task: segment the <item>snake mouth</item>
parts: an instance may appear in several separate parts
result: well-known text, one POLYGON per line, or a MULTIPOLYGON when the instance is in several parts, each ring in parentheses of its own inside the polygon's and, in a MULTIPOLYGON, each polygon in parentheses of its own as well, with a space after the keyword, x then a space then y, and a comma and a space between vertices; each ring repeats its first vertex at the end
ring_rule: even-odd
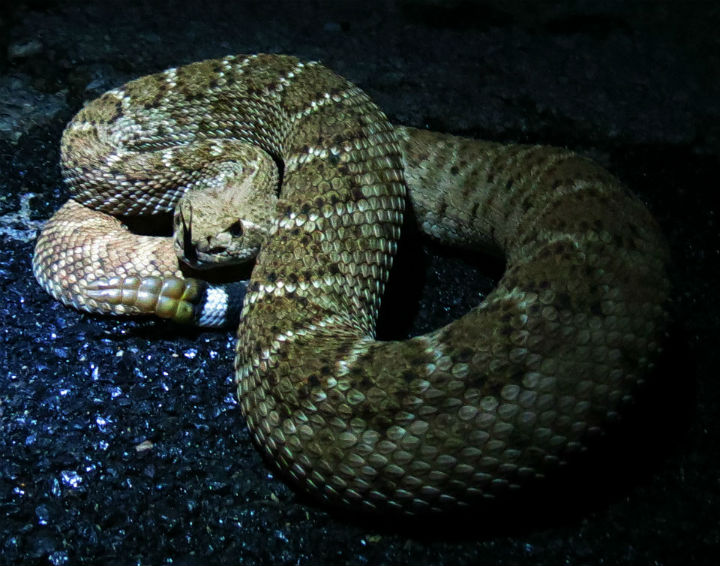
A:
MULTIPOLYGON (((255 257, 240 257, 226 251, 221 253, 211 248, 205 252, 193 248, 192 254, 189 258, 186 250, 182 250, 178 255, 180 261, 187 267, 191 269, 200 271, 219 270, 228 267, 230 268, 238 266, 250 265, 255 257)), ((175 251, 178 252, 177 246, 175 251)))
POLYGON ((208 270, 247 263, 247 259, 239 258, 231 253, 225 247, 210 247, 202 250, 193 242, 188 243, 183 240, 182 246, 176 239, 175 244, 175 252, 180 262, 186 266, 195 270, 208 270))

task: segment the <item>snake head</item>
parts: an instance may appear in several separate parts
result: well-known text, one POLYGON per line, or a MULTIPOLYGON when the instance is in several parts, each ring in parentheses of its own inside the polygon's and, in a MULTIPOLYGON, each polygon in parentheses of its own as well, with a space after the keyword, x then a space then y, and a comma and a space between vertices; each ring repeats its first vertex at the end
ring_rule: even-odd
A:
POLYGON ((208 269, 222 266, 247 263, 254 260, 276 221, 279 186, 279 173, 277 164, 268 154, 259 148, 244 142, 238 142, 231 147, 226 144, 222 149, 227 153, 222 156, 228 160, 209 164, 175 206, 175 251, 181 261, 194 269, 208 269))
POLYGON ((261 221, 247 213, 243 216, 238 216, 244 208, 236 206, 230 206, 226 200, 210 189, 196 192, 190 191, 176 206, 174 220, 174 245, 176 253, 181 262, 194 269, 210 269, 223 266, 247 263, 254 260, 267 236, 269 227, 267 220, 261 221))

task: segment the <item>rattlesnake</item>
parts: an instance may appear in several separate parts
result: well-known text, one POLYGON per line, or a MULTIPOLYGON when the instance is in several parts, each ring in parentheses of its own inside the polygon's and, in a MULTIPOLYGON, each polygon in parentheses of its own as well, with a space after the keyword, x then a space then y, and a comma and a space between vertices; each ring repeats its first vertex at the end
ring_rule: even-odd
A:
POLYGON ((292 482, 324 501, 355 508, 412 513, 468 506, 543 476, 586 446, 588 437, 605 428, 648 375, 659 350, 668 293, 665 246, 655 223, 643 205, 602 168, 567 150, 538 146, 506 145, 393 126, 363 91, 319 64, 279 55, 252 55, 200 62, 132 81, 87 105, 66 128, 62 144, 63 169, 74 198, 49 221, 38 241, 34 258, 35 277, 54 297, 87 311, 123 313, 159 310, 166 316, 188 318, 187 304, 210 300, 203 284, 183 283, 171 242, 145 236, 136 240, 104 212, 172 211, 181 194, 206 174, 205 190, 230 183, 236 157, 255 151, 238 177, 244 187, 256 176, 271 203, 261 215, 267 222, 247 292, 239 325, 235 367, 241 409, 257 444, 292 482), (497 249, 505 255, 506 270, 497 286, 482 303, 461 318, 433 332, 404 341, 375 341, 375 322, 406 208, 406 181, 416 220, 423 231, 450 244, 497 249))

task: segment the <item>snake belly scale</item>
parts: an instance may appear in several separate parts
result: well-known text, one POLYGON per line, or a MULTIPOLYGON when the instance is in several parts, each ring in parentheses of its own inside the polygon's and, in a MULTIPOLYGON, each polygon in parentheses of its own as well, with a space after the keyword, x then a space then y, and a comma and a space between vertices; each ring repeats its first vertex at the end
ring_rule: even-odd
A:
POLYGON ((664 329, 667 296, 666 249, 656 224, 642 204, 602 168, 567 150, 542 146, 506 145, 393 126, 363 91, 321 65, 279 55, 251 55, 200 62, 135 80, 87 105, 67 127, 62 144, 63 170, 73 198, 48 224, 38 240, 34 261, 35 276, 57 299, 85 310, 120 314, 140 311, 88 298, 87 285, 111 274, 183 278, 169 244, 152 240, 127 252, 121 250, 123 229, 105 214, 171 210, 204 169, 196 162, 233 159, 224 155, 235 141, 256 146, 278 164, 282 186, 249 283, 239 325, 235 367, 239 401, 247 423, 260 449, 299 487, 329 504, 412 514, 473 505, 544 476, 586 446, 588 437, 606 428, 652 370, 664 329), (499 249, 506 258, 506 272, 490 295, 463 317, 433 332, 402 341, 375 341, 375 322, 400 233, 408 197, 422 231, 453 245, 499 249), (86 223, 94 224, 95 240, 87 236, 86 223))

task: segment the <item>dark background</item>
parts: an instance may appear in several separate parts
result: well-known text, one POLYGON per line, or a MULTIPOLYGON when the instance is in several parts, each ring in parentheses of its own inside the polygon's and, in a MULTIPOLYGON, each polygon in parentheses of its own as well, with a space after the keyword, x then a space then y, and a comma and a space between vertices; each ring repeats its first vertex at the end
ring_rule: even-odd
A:
MULTIPOLYGON (((720 126, 720 11, 714 2, 527 2, 499 1, 289 2, 57 2, 37 0, 5 3, 0 15, 0 245, 0 409, 0 563, 104 564, 279 563, 285 564, 654 563, 708 563, 717 559, 720 544, 718 350, 718 186, 720 126), (80 314, 53 302, 33 281, 30 265, 35 230, 67 197, 57 166, 61 129, 84 102, 137 76, 206 58, 260 51, 286 53, 319 60, 365 89, 395 122, 490 139, 563 145, 595 158, 632 188, 656 215, 672 249, 673 321, 658 376, 624 424, 599 445, 596 453, 534 493, 464 517, 412 523, 334 514, 295 493, 262 461, 252 444, 234 398, 232 333, 194 331, 154 321, 116 321, 80 314)), ((494 268, 411 238, 397 274, 384 316, 387 335, 425 332, 456 317, 477 302, 498 274, 494 268)))

